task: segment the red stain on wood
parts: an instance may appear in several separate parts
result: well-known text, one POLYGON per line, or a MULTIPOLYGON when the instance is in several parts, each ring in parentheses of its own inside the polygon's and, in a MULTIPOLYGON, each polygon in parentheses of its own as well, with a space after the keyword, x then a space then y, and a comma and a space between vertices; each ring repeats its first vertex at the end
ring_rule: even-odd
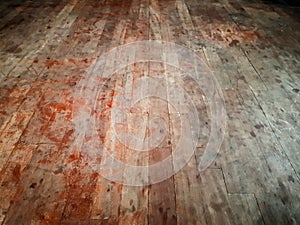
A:
POLYGON ((123 186, 122 185, 118 185, 118 189, 117 187, 118 193, 122 193, 122 188, 123 186))
POLYGON ((71 129, 67 131, 66 132, 62 140, 61 141, 61 145, 64 146, 69 145, 67 144, 71 143, 72 139, 72 134, 75 132, 73 131, 75 130, 71 129))
POLYGON ((39 164, 43 164, 52 163, 52 161, 47 159, 43 159, 38 161, 39 164))
POLYGON ((235 40, 232 40, 229 44, 230 47, 235 46, 237 46, 240 42, 239 41, 234 39, 235 40))
POLYGON ((83 156, 80 152, 76 152, 71 155, 69 157, 67 161, 69 163, 76 161, 82 161, 83 157, 83 156))
POLYGON ((65 119, 70 120, 72 119, 72 104, 68 104, 60 102, 50 102, 52 103, 48 103, 44 108, 43 106, 42 112, 49 118, 51 118, 51 120, 55 120, 55 115, 58 114, 64 114, 65 119))
POLYGON ((75 64, 77 63, 77 60, 73 59, 68 59, 68 62, 75 64))
POLYGON ((90 34, 91 32, 91 30, 87 29, 83 29, 85 30, 82 30, 75 32, 76 35, 81 34, 90 34))
POLYGON ((47 68, 49 69, 55 65, 62 65, 62 63, 56 60, 46 60, 48 61, 44 61, 46 62, 44 63, 47 68))
POLYGON ((112 99, 111 101, 107 101, 106 104, 108 107, 112 108, 113 103, 112 99))
MULTIPOLYGON (((74 167, 71 169, 63 172, 64 178, 67 185, 66 187, 66 191, 68 194, 68 198, 62 218, 62 223, 67 224, 71 221, 76 221, 76 222, 80 221, 80 223, 85 224, 85 221, 88 221, 90 216, 90 208, 93 202, 93 198, 92 194, 96 191, 96 182, 98 178, 98 174, 90 169, 90 168, 81 162, 76 161, 76 165, 79 167, 74 167)), ((82 157, 80 153, 76 153, 70 158, 73 160, 79 159, 82 157)))
POLYGON ((44 63, 48 70, 54 66, 67 66, 69 64, 79 65, 83 65, 87 66, 91 64, 95 59, 93 58, 77 59, 69 58, 71 59, 59 60, 50 60, 50 59, 45 61, 44 63))
POLYGON ((19 180, 19 179, 21 175, 21 166, 22 165, 18 164, 14 167, 13 172, 13 178, 17 180, 19 180))
POLYGON ((216 28, 218 29, 207 32, 203 32, 202 36, 196 36, 197 38, 206 40, 218 43, 225 46, 235 46, 239 44, 245 44, 253 42, 263 41, 266 39, 265 38, 258 29, 249 29, 245 30, 241 29, 234 24, 226 23, 222 24, 216 23, 215 26, 219 28, 216 28))
POLYGON ((247 31, 243 31, 241 32, 241 36, 244 40, 253 41, 254 41, 260 38, 260 33, 256 30, 245 30, 247 31))

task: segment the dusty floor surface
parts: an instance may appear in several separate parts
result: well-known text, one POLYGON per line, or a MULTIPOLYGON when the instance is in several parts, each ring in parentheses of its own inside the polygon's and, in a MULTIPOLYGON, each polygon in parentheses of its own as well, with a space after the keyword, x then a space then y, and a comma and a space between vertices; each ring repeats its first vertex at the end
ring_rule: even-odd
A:
MULTIPOLYGON (((256 0, 99 0, 47 0, 43 1, 0 1, 0 224, 10 225, 33 224, 128 224, 132 225, 189 224, 256 224, 275 225, 300 224, 300 71, 300 30, 299 9, 256 0), (211 109, 201 87, 175 66, 166 67, 160 62, 137 62, 141 56, 132 51, 132 57, 137 61, 105 77, 96 70, 92 70, 104 53, 120 45, 148 39, 172 42, 191 49, 207 67, 205 71, 216 78, 224 96, 227 115, 227 126, 224 139, 217 158, 207 169, 200 173, 197 168, 208 144, 212 129, 211 109), (152 171, 136 175, 127 168, 116 171, 109 170, 104 173, 101 166, 109 162, 103 154, 103 148, 120 161, 146 168, 167 158, 172 157, 179 142, 183 124, 187 124, 186 132, 200 126, 196 139, 191 137, 194 133, 184 136, 186 150, 195 147, 192 157, 177 173, 159 183, 140 186, 129 186, 107 179, 107 173, 118 173, 118 179, 134 183, 152 171), (123 96, 135 103, 130 105, 120 114, 118 100, 123 96), (195 105, 198 121, 190 119, 185 103, 195 105), (162 98, 149 97, 136 102, 132 101, 144 96, 145 90, 162 98), (156 146, 151 146, 156 140, 147 138, 160 133, 163 137, 156 146), (146 87, 142 86, 141 78, 148 78, 159 82, 146 82, 146 87), (145 150, 150 146, 152 151, 134 151, 133 147, 145 150), (177 84, 183 89, 172 89, 172 84, 177 84)), ((115 57, 108 57, 104 62, 107 69, 114 65, 115 57)), ((151 176, 170 176, 162 169, 151 176)), ((180 65, 180 55, 175 54, 172 63, 180 65)), ((179 160, 169 164, 175 168, 179 160)), ((162 59, 163 54, 159 53, 156 57, 162 59)))

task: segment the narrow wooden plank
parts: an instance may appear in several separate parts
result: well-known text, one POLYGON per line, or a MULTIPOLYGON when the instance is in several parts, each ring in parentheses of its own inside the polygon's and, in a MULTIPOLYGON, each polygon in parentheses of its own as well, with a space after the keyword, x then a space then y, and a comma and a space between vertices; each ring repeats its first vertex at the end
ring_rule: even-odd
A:
POLYGON ((234 218, 235 224, 251 224, 255 225, 256 224, 261 224, 261 225, 265 224, 265 222, 260 210, 259 206, 257 202, 256 197, 254 194, 228 194, 228 199, 234 215, 234 218))
POLYGON ((200 175, 197 174, 195 158, 191 158, 193 159, 179 172, 174 176, 174 180, 176 196, 176 216, 177 224, 208 224, 206 217, 208 217, 207 212, 207 208, 204 202, 204 195, 203 191, 199 187, 198 179, 196 178, 200 175))
MULTIPOLYGON (((9 122, 6 123, 6 127, 1 131, 0 138, 2 145, 1 143, 0 153, 1 159, 5 162, 9 157, 16 143, 17 143, 21 136, 29 121, 33 114, 33 112, 28 113, 26 112, 15 112, 10 119, 9 122)), ((3 162, 0 166, 0 170, 2 170, 4 166, 3 162)))
POLYGON ((176 0, 175 3, 178 13, 179 17, 182 22, 183 29, 181 32, 186 35, 183 36, 188 40, 188 43, 184 42, 186 47, 190 47, 191 45, 189 42, 191 37, 192 38, 193 38, 195 29, 189 11, 185 2, 186 1, 180 0, 176 0))
POLYGON ((26 97, 25 97, 28 93, 30 89, 30 85, 25 83, 24 85, 20 80, 20 85, 16 86, 11 85, 16 81, 11 80, 9 81, 1 83, 3 84, 3 85, 1 89, 0 106, 0 124, 3 124, 5 120, 7 121, 12 114, 16 111, 17 111, 20 106, 26 97))
MULTIPOLYGON (((148 63, 133 63, 135 64, 129 65, 123 87, 126 95, 129 101, 123 115, 126 117, 124 125, 128 131, 127 132, 130 136, 126 135, 125 140, 125 148, 123 162, 127 164, 123 172, 123 179, 126 183, 134 185, 132 186, 123 185, 121 199, 122 197, 121 203, 119 224, 148 224, 148 206, 149 190, 147 186, 149 178, 148 164, 149 156, 148 152, 142 152, 148 149, 148 143, 147 139, 149 122, 148 114, 149 110, 148 100, 143 98, 144 94, 147 92, 148 84, 140 81, 148 71, 148 63), (137 166, 134 171, 129 166, 137 166)), ((138 57, 137 53, 133 53, 133 57, 138 57)))
POLYGON ((212 69, 213 74, 215 75, 223 90, 224 89, 228 89, 232 88, 233 84, 232 83, 232 77, 231 79, 232 74, 230 73, 231 71, 226 67, 225 67, 224 63, 220 57, 218 55, 217 50, 212 47, 204 47, 203 50, 209 64, 212 69))
MULTIPOLYGON (((151 139, 150 140, 149 147, 151 146, 150 152, 149 165, 158 164, 162 165, 161 170, 170 170, 170 165, 165 165, 163 161, 168 158, 172 159, 171 136, 169 111, 168 92, 168 75, 169 71, 163 63, 154 63, 150 62, 149 69, 149 77, 151 82, 148 83, 149 93, 152 96, 157 96, 157 98, 153 97, 149 98, 149 131, 151 139), (158 124, 154 126, 153 125, 159 116, 158 124), (160 143, 155 141, 160 138, 160 143), (152 138, 157 135, 156 139, 152 138)), ((173 177, 166 176, 161 182, 152 184, 149 189, 149 201, 148 205, 149 209, 149 224, 177 224, 176 213, 175 187, 173 177)), ((149 177, 158 177, 157 171, 149 171, 149 177)), ((161 171, 162 175, 163 171, 161 171)))
MULTIPOLYGON (((103 140, 103 149, 98 168, 101 176, 97 182, 96 191, 94 194, 91 214, 92 224, 99 224, 99 220, 101 224, 114 224, 118 223, 120 212, 121 203, 122 183, 117 183, 113 178, 114 173, 118 174, 122 177, 122 171, 115 171, 119 168, 114 168, 114 164, 110 160, 110 156, 112 156, 116 159, 121 160, 123 159, 123 150, 124 148, 120 143, 113 129, 113 115, 114 99, 117 95, 116 87, 122 84, 122 74, 123 70, 120 71, 111 79, 106 81, 101 88, 104 90, 97 90, 99 91, 97 100, 103 101, 103 103, 98 104, 97 109, 99 112, 99 124, 101 126, 98 132, 103 140)), ((111 62, 106 62, 110 65, 111 65, 111 62)))

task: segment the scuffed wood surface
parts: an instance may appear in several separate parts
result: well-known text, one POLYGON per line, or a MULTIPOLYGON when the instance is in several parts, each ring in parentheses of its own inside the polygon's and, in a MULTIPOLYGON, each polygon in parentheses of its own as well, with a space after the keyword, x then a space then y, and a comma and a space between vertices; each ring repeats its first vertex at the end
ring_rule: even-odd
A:
MULTIPOLYGON (((150 0, 110 0, 106 1, 82 0, 47 0, 43 1, 1 1, 0 6, 0 224, 7 225, 26 224, 122 224, 139 225, 182 224, 186 225, 205 224, 261 224, 265 225, 282 224, 300 224, 300 102, 300 34, 299 9, 264 3, 260 1, 228 0, 150 0), (144 101, 139 106, 141 111, 133 112, 119 128, 143 136, 148 136, 149 116, 160 113, 168 124, 167 135, 161 146, 148 154, 141 153, 140 158, 120 144, 111 132, 112 118, 120 87, 125 90, 126 95, 136 97, 148 88, 170 98, 187 102, 187 96, 181 92, 169 94, 167 81, 177 82, 180 75, 175 69, 171 75, 165 74, 161 87, 139 87, 136 83, 137 77, 146 76, 154 78, 165 72, 165 68, 158 63, 131 65, 116 73, 111 80, 99 79, 99 84, 104 87, 96 100, 97 108, 96 114, 100 121, 96 135, 86 128, 82 145, 78 148, 73 144, 76 139, 73 120, 73 109, 82 103, 74 101, 74 93, 79 82, 103 53, 116 46, 147 39, 170 41, 189 48, 205 61, 217 79, 224 93, 228 122, 224 141, 216 161, 205 172, 198 173, 197 165, 206 145, 210 130, 208 108, 200 92, 185 84, 200 115, 201 132, 195 153, 185 167, 174 175, 160 183, 139 187, 131 187, 107 180, 97 171, 97 167, 106 160, 99 152, 104 146, 110 148, 115 156, 129 163, 139 165, 148 165, 161 160, 171 154, 179 137, 178 116, 166 101, 144 101), (98 152, 89 152, 95 145, 96 138, 98 152)), ((125 170, 121 176, 134 180, 125 170)), ((114 61, 107 59, 106 66, 112 66, 114 61)), ((178 65, 178 57, 174 56, 174 65, 178 65)), ((140 57, 133 52, 132 57, 140 57)), ((147 141, 140 146, 148 146, 147 141)))

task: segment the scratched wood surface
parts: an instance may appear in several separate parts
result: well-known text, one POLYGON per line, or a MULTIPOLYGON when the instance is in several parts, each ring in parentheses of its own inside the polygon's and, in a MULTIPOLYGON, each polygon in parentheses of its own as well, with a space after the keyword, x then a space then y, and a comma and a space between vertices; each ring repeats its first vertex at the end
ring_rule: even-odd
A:
MULTIPOLYGON (((300 224, 300 31, 299 8, 284 6, 267 1, 223 0, 54 0, 37 1, 14 0, 0 2, 0 224, 6 225, 49 224, 126 224, 135 225, 183 224, 187 225, 204 224, 252 224, 275 225, 300 224), (218 81, 223 92, 228 122, 224 140, 216 160, 203 173, 197 170, 210 134, 210 118, 209 109, 202 92, 193 86, 180 71, 173 68, 170 73, 161 63, 153 62, 131 64, 114 73, 110 79, 98 75, 96 81, 88 86, 80 86, 101 55, 114 47, 124 44, 148 39, 168 41, 187 47, 204 61, 218 81), (195 145, 195 151, 188 163, 175 174, 159 183, 141 186, 128 186, 105 178, 114 173, 110 170, 105 174, 100 173, 100 167, 110 162, 103 152, 105 148, 116 158, 129 164, 146 167, 169 157, 176 163, 173 154, 180 136, 180 120, 189 121, 182 103, 193 103, 198 112, 201 131, 195 145), (147 137, 156 132, 161 125, 153 126, 151 117, 161 116, 165 124, 165 137, 159 146, 146 153, 130 150, 130 143, 142 148, 152 146, 147 137), (117 122, 119 98, 123 95, 135 100, 146 93, 155 93, 166 99, 144 99, 131 108, 125 108, 129 113, 126 119, 117 122), (80 145, 76 144, 80 138, 74 120, 80 120, 75 111, 81 108, 95 116, 97 133, 83 121, 79 134, 83 134, 80 145), (102 89, 94 96, 92 92, 83 97, 94 102, 93 112, 75 97, 78 90, 95 89, 101 85, 102 89), (186 93, 180 91, 168 92, 173 83, 184 85, 186 93), (140 85, 137 81, 146 77, 161 82, 140 85), (183 113, 179 114, 169 103, 172 98, 183 113), (126 132, 136 135, 141 141, 126 138, 126 132), (128 141, 127 145, 121 145, 122 136, 128 141), (121 133, 119 138, 113 134, 116 130, 121 133)), ((130 168, 118 171, 120 178, 133 183, 138 177, 130 176, 130 168)), ((115 66, 113 56, 104 61, 106 70, 115 66)), ((173 54, 172 65, 179 65, 180 55, 173 54)), ((140 56, 133 50, 130 56, 138 60, 140 56)), ((146 176, 145 182, 152 178, 146 176)))

